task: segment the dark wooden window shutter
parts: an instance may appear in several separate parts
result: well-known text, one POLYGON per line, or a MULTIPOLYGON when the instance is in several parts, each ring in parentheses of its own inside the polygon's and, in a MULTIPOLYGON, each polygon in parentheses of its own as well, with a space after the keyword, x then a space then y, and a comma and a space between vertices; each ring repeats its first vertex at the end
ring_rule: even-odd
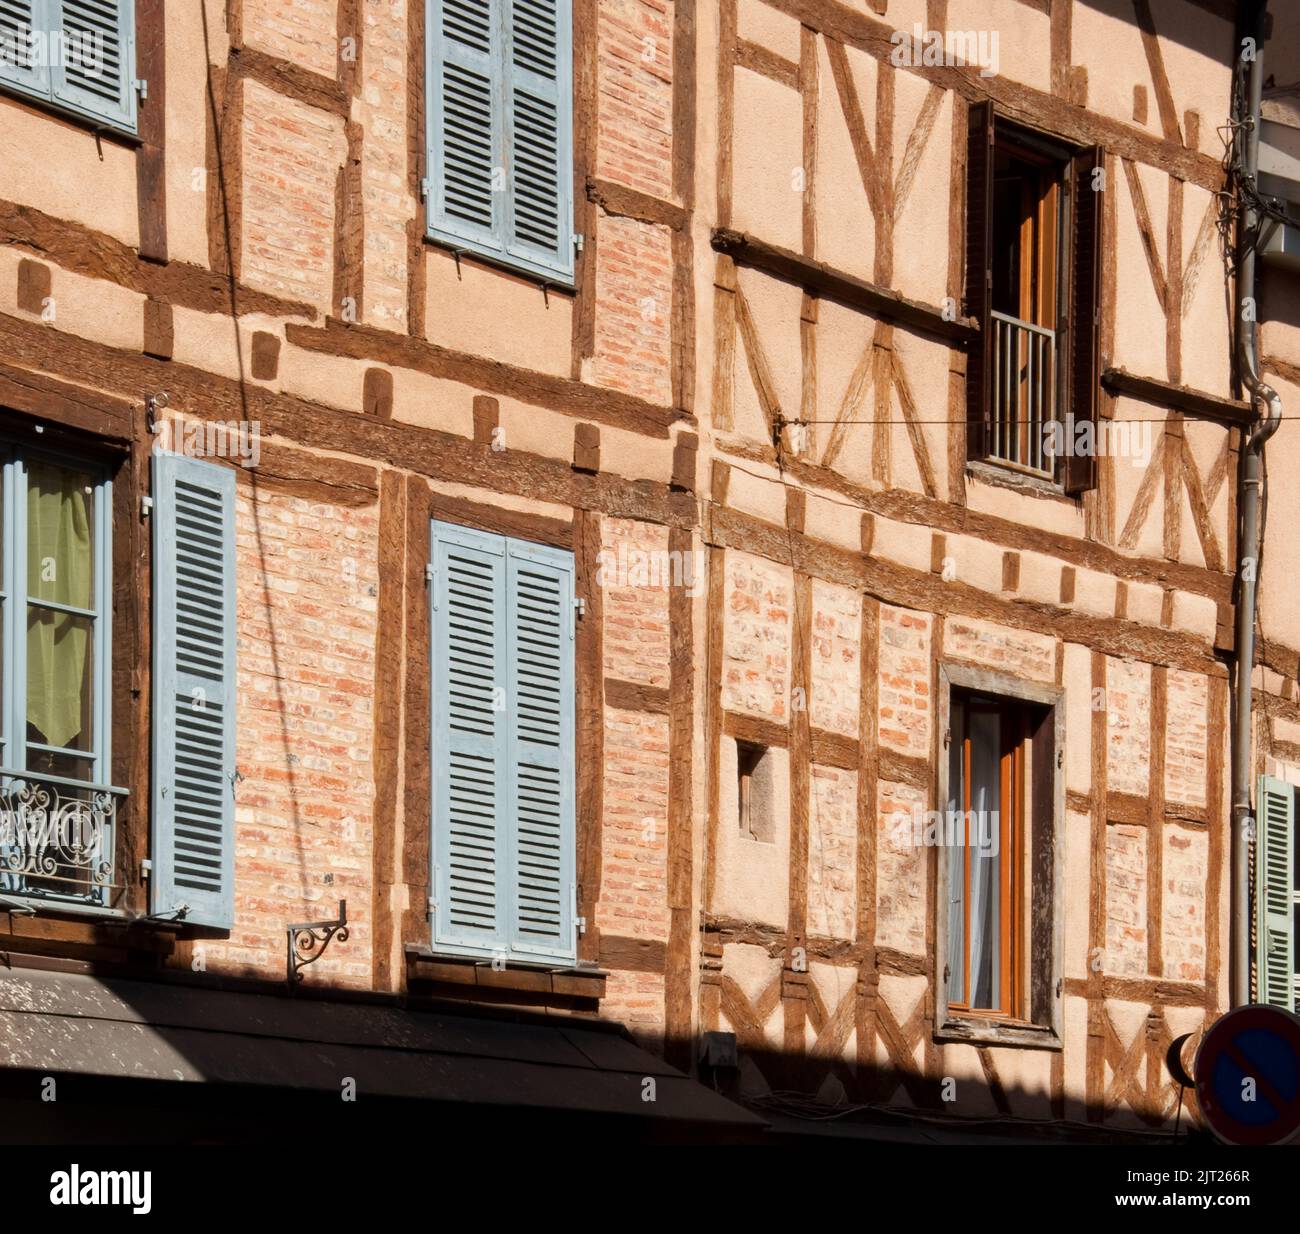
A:
POLYGON ((968 459, 979 459, 986 456, 989 442, 990 384, 993 367, 993 335, 990 325, 993 237, 994 116, 992 103, 984 102, 972 106, 969 111, 968 128, 966 238, 965 313, 980 322, 980 336, 970 344, 967 360, 966 383, 966 438, 968 459))
MULTIPOLYGON (((1100 146, 1076 154, 1072 162, 1073 216, 1069 361, 1067 414, 1073 417, 1074 433, 1084 421, 1096 425, 1099 416, 1101 261, 1103 249, 1104 184, 1105 153, 1100 146)), ((1080 454, 1067 450, 1063 463, 1062 483, 1066 493, 1077 494, 1097 486, 1096 451, 1080 454)))

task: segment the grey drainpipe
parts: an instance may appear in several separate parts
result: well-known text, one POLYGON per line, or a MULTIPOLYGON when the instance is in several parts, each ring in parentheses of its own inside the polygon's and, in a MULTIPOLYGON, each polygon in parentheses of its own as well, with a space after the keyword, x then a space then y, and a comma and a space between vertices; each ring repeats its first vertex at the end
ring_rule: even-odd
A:
MULTIPOLYGON (((1268 413, 1247 429, 1239 464, 1240 545, 1235 640, 1234 722, 1232 736, 1232 918, 1231 1005, 1240 1006, 1250 1002, 1250 872, 1253 705, 1252 695, 1259 561, 1259 516, 1263 483, 1262 448, 1280 425, 1281 402, 1277 393, 1259 378, 1254 239, 1260 220, 1257 210, 1248 202, 1242 225, 1246 244, 1238 275, 1238 371, 1254 405, 1265 404, 1268 413), (1252 312, 1244 312, 1248 299, 1252 312)), ((1257 0, 1252 17, 1243 28, 1255 40, 1256 55, 1249 67, 1246 115, 1234 118, 1247 126, 1243 174, 1252 190, 1255 185, 1259 143, 1266 0, 1257 0)))

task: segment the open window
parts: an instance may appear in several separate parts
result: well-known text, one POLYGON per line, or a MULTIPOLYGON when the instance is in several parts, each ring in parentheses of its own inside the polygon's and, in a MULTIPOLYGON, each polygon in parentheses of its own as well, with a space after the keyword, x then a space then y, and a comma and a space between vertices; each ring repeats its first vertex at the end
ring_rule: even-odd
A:
POLYGON ((939 869, 940 1034, 955 1039, 1059 1045, 1060 907, 1059 832, 1064 790, 1056 752, 1064 747, 1059 690, 959 666, 945 666, 942 676, 947 757, 941 769, 942 824, 934 830, 939 869))
POLYGON ((980 322, 980 336, 972 346, 967 367, 967 456, 1060 485, 1076 494, 1096 485, 1093 450, 1080 450, 1077 426, 1095 421, 1099 377, 1098 318, 1101 201, 1103 154, 1099 148, 1078 152, 995 117, 990 103, 971 108, 968 159, 966 312, 980 322))
POLYGON ((110 695, 109 664, 111 601, 111 484, 104 467, 91 461, 14 446, 4 451, 0 527, 4 533, 0 566, 0 894, 109 907, 122 889, 114 859, 117 804, 125 792, 109 787, 110 695))

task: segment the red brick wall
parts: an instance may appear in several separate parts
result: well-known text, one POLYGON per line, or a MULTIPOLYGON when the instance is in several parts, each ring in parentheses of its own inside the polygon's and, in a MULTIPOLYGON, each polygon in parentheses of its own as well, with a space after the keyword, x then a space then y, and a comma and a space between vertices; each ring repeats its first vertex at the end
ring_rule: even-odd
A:
POLYGON ((289 923, 333 918, 340 898, 348 900, 349 940, 337 943, 309 971, 308 980, 359 986, 370 985, 373 779, 372 766, 377 520, 374 509, 345 509, 262 490, 257 496, 241 483, 237 509, 237 619, 238 685, 236 825, 236 923, 229 940, 197 943, 209 970, 276 978, 285 972, 285 928, 289 923))

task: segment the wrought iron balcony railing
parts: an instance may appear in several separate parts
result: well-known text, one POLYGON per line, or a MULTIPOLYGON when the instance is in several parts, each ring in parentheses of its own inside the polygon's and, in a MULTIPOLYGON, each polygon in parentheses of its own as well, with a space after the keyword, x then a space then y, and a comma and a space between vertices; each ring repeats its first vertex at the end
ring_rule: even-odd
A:
POLYGON ((0 895, 68 902, 110 908, 122 890, 113 861, 118 809, 128 790, 33 772, 0 769, 0 895))
POLYGON ((993 339, 992 410, 990 429, 990 455, 996 459, 1026 472, 1051 478, 1054 474, 1054 461, 1045 429, 1056 417, 1056 332, 999 312, 992 311, 993 339))

